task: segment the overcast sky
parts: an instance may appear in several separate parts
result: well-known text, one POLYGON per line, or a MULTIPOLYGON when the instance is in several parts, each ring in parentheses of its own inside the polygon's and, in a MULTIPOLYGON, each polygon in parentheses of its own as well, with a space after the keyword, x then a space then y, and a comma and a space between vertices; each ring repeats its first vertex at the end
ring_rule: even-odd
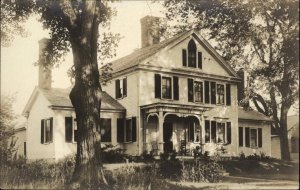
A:
MULTIPOLYGON (((16 100, 13 105, 14 110, 16 114, 20 114, 25 106, 34 88, 38 83, 38 68, 32 64, 38 60, 38 41, 43 38, 48 36, 47 31, 42 30, 42 25, 37 21, 37 17, 33 17, 26 23, 26 27, 30 34, 30 36, 23 38, 17 36, 10 47, 5 48, 1 46, 1 93, 8 94, 16 94, 16 100)), ((117 50, 117 56, 116 58, 124 56, 130 53, 135 49, 141 47, 140 22, 141 18, 147 15, 158 16, 163 17, 162 11, 163 9, 160 3, 153 3, 145 1, 121 1, 123 2, 113 3, 117 10, 118 14, 112 21, 112 25, 111 28, 113 32, 120 33, 122 37, 117 50)), ((71 55, 68 55, 65 62, 57 68, 53 68, 52 86, 58 88, 65 88, 71 85, 66 72, 71 66, 73 61, 71 55)))

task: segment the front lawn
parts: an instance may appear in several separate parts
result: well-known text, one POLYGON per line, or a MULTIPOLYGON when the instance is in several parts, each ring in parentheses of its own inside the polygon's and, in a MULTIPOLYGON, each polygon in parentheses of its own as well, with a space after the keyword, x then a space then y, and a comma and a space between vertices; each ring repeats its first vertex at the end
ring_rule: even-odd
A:
POLYGON ((223 168, 228 172, 229 172, 231 176, 236 176, 252 178, 264 179, 285 180, 289 180, 298 181, 299 179, 299 163, 295 163, 279 160, 271 159, 273 160, 234 160, 222 161, 223 168))

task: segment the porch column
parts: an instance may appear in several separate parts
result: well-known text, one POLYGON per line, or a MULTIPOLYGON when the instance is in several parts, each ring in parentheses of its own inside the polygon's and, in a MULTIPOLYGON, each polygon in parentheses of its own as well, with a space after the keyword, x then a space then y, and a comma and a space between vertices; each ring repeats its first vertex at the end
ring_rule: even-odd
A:
POLYGON ((159 152, 158 152, 159 154, 164 152, 163 147, 164 147, 163 144, 164 146, 163 135, 163 124, 164 120, 163 113, 162 109, 159 110, 158 125, 159 125, 158 130, 158 144, 159 152))
POLYGON ((201 140, 202 150, 204 150, 205 138, 205 119, 203 113, 201 116, 201 140))

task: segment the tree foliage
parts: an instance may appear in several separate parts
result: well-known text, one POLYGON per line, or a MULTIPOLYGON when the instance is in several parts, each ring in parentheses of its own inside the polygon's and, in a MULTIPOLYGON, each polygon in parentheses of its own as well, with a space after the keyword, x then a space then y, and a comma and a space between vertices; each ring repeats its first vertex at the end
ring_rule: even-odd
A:
POLYGON ((287 114, 291 106, 298 101, 299 89, 299 0, 273 0, 269 1, 255 0, 251 1, 229 0, 201 0, 197 1, 191 0, 184 1, 174 0, 167 0, 164 5, 167 9, 167 15, 168 20, 174 20, 181 24, 176 24, 170 27, 172 32, 174 33, 193 28, 198 29, 207 38, 216 43, 216 48, 220 53, 234 68, 243 67, 250 75, 250 84, 251 88, 246 93, 253 101, 258 110, 268 116, 272 116, 276 129, 280 135, 281 142, 282 158, 289 159, 287 139, 287 114))
POLYGON ((15 150, 15 142, 12 138, 14 134, 13 121, 15 119, 15 115, 12 109, 12 104, 14 100, 14 96, 1 94, 1 98, 0 117, 0 164, 4 164, 13 158, 15 150))

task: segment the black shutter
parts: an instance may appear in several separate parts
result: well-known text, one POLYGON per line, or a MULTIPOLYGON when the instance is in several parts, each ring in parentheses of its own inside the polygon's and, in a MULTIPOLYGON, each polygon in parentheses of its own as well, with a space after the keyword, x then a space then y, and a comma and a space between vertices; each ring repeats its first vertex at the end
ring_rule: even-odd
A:
POLYGON ((117 142, 124 142, 124 119, 120 118, 118 118, 117 121, 117 142))
POLYGON ((216 82, 211 82, 211 104, 216 104, 216 82))
POLYGON ((124 78, 123 81, 123 96, 127 96, 127 78, 124 78))
POLYGON ((205 120, 205 143, 209 143, 210 141, 210 121, 209 120, 205 120))
POLYGON ((193 79, 188 78, 188 102, 193 102, 194 101, 193 86, 193 79))
POLYGON ((227 122, 227 126, 226 124, 227 130, 227 144, 231 144, 231 122, 227 122))
POLYGON ((116 90, 115 88, 116 98, 120 98, 121 97, 120 92, 120 80, 118 79, 115 81, 116 85, 115 83, 116 90))
POLYGON ((187 53, 185 49, 183 49, 182 52, 182 60, 183 66, 187 66, 187 53))
POLYGON ((136 121, 136 117, 132 117, 132 142, 136 142, 137 138, 137 130, 136 121))
POLYGON ((70 117, 65 117, 65 141, 68 142, 72 142, 72 119, 74 118, 70 117))
POLYGON ((26 146, 26 142, 24 142, 24 153, 25 159, 27 154, 26 146))
POLYGON ((249 127, 246 127, 245 130, 245 140, 246 142, 245 143, 246 147, 250 147, 250 131, 249 127))
POLYGON ((45 121, 43 118, 41 121, 41 144, 44 144, 45 141, 43 140, 45 139, 44 134, 44 125, 45 121))
POLYGON ((50 137, 49 142, 53 142, 53 119, 51 116, 50 121, 50 137))
POLYGON ((161 78, 160 74, 155 74, 155 82, 154 80, 155 84, 154 82, 155 86, 155 98, 161 98, 161 78))
POLYGON ((216 128, 216 121, 211 121, 211 138, 213 143, 216 143, 216 131, 217 133, 216 128))
POLYGON ((258 147, 262 147, 262 128, 258 128, 258 147))
POLYGON ((226 105, 229 106, 231 105, 231 93, 230 84, 226 84, 226 105))
POLYGON ((209 104, 210 103, 210 99, 209 95, 210 97, 209 88, 209 81, 205 81, 204 84, 204 88, 205 94, 204 92, 205 98, 205 103, 209 104))
POLYGON ((239 146, 242 147, 244 146, 243 139, 243 127, 239 127, 239 146))
POLYGON ((202 69, 202 52, 198 52, 198 68, 202 69))
POLYGON ((175 76, 173 78, 173 88, 174 100, 179 100, 179 89, 178 78, 179 77, 175 76))

